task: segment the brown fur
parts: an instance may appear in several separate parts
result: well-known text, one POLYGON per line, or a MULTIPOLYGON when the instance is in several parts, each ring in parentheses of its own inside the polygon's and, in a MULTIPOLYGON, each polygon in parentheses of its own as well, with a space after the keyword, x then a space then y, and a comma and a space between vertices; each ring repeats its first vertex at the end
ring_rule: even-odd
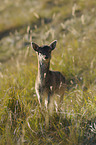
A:
POLYGON ((38 54, 38 73, 35 85, 36 94, 37 94, 40 105, 41 106, 45 104, 45 105, 47 109, 49 105, 49 111, 51 115, 53 111, 54 103, 60 104, 59 103, 62 101, 64 94, 66 86, 65 82, 65 78, 60 72, 56 71, 51 71, 49 70, 51 55, 51 51, 56 48, 56 43, 57 41, 56 40, 54 41, 48 46, 47 45, 40 47, 36 44, 34 43, 32 43, 33 48, 38 54), (55 101, 58 100, 57 102, 55 101))

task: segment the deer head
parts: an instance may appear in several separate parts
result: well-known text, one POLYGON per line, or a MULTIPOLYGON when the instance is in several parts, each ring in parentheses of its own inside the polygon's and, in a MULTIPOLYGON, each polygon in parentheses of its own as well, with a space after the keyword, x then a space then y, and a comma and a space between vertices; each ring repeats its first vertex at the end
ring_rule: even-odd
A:
POLYGON ((39 47, 36 43, 32 42, 32 46, 34 50, 38 53, 38 56, 39 60, 44 61, 50 61, 51 57, 51 51, 55 49, 57 40, 56 40, 54 41, 49 45, 40 46, 39 47))

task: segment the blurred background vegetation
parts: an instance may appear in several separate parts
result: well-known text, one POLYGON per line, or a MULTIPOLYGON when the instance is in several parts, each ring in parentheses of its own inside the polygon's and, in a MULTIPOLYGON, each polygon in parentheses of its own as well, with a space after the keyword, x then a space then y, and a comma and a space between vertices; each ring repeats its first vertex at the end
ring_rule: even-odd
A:
POLYGON ((14 144, 32 144, 36 145, 40 144, 65 145, 86 145, 96 145, 96 76, 96 0, 54 0, 18 0, 14 1, 10 0, 0 0, 0 143, 1 145, 5 144, 9 145, 14 144), (53 51, 52 56, 50 70, 57 70, 61 71, 66 78, 68 84, 68 89, 65 94, 63 103, 60 111, 58 112, 54 111, 54 115, 50 122, 50 128, 46 130, 45 123, 45 119, 44 117, 45 111, 41 112, 35 92, 34 85, 37 72, 37 57, 34 51, 32 50, 30 42, 34 41, 40 45, 46 44, 50 44, 55 38, 57 41, 57 48, 53 51))

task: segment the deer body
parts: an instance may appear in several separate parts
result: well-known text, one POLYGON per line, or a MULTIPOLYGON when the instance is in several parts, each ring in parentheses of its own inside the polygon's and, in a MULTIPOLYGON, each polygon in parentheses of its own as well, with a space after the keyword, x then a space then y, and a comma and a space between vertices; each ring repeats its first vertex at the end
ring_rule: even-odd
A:
MULTIPOLYGON (((51 52, 56 46, 56 41, 53 42, 49 45, 51 46, 44 45, 46 46, 39 47, 37 44, 33 43, 32 44, 34 50, 38 52, 38 73, 37 78, 35 83, 35 87, 36 93, 37 94, 40 105, 45 104, 46 108, 49 106, 50 112, 53 112, 52 111, 54 102, 57 96, 57 99, 58 97, 60 101, 59 102, 61 101, 64 95, 65 87, 65 78, 60 72, 56 71, 50 71, 49 69, 51 56, 51 52)), ((49 113, 51 114, 52 114, 52 113, 49 113)))

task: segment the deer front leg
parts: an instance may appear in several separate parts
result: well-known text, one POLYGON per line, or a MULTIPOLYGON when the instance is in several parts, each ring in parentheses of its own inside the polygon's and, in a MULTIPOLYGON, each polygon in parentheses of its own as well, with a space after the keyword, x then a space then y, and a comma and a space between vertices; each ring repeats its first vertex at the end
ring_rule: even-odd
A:
POLYGON ((45 120, 46 127, 48 130, 49 126, 49 115, 50 117, 49 112, 49 108, 50 96, 50 92, 47 97, 46 95, 45 102, 46 111, 45 120))
POLYGON ((42 99, 40 95, 38 90, 36 88, 36 92, 38 99, 40 106, 41 108, 42 100, 42 99))
POLYGON ((49 92, 48 97, 46 94, 45 101, 45 106, 48 111, 48 109, 50 98, 50 94, 49 92))

